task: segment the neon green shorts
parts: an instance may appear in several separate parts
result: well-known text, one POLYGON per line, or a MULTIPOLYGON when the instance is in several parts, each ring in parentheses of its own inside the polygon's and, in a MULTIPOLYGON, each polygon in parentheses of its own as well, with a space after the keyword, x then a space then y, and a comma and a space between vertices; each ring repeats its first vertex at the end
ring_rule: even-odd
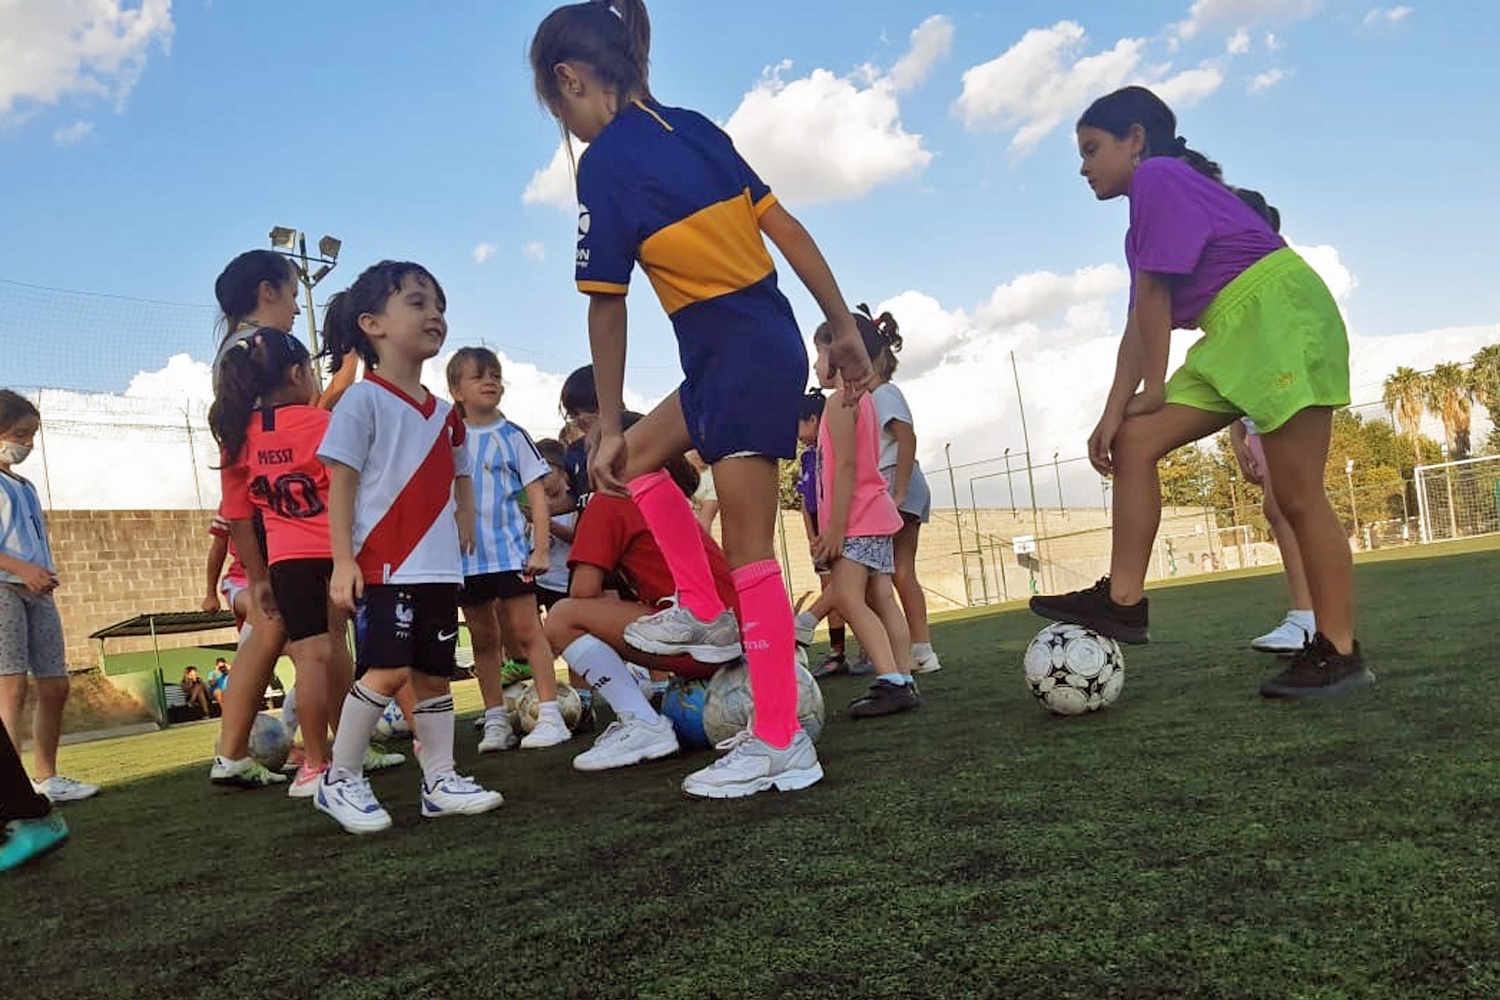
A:
POLYGON ((1334 300, 1319 276, 1290 248, 1272 253, 1248 268, 1218 294, 1199 319, 1204 335, 1188 351, 1183 364, 1167 381, 1165 401, 1209 412, 1249 416, 1262 434, 1272 432, 1304 408, 1345 406, 1350 401, 1347 334, 1334 300))

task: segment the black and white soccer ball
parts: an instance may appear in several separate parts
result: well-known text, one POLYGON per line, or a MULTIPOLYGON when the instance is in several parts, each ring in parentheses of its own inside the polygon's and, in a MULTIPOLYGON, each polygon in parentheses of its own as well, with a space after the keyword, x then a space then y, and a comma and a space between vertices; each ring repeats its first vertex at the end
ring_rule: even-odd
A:
POLYGON ((1055 623, 1041 630, 1031 641, 1026 651, 1024 663, 1027 686, 1039 705, 1054 715, 1076 716, 1106 708, 1118 699, 1124 683, 1124 658, 1119 646, 1114 640, 1075 624, 1055 623))

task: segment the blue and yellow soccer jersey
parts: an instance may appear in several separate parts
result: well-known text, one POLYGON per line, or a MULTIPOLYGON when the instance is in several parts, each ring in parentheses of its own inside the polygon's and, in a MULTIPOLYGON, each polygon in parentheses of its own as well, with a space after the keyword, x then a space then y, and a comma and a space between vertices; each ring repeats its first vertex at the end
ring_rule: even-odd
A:
POLYGON ((577 181, 580 209, 576 280, 580 292, 625 295, 635 261, 639 260, 680 338, 699 332, 731 335, 795 323, 789 304, 777 288, 774 264, 761 236, 758 218, 775 203, 775 197, 737 152, 727 134, 696 112, 637 101, 624 107, 581 156, 577 181))

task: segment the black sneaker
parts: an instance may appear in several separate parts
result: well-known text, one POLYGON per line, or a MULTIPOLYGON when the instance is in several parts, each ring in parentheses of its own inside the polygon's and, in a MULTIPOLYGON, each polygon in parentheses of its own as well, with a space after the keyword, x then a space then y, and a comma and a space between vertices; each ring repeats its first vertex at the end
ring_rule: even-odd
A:
POLYGON ((1109 597, 1109 578, 1106 574, 1094 586, 1087 589, 1054 596, 1033 596, 1028 604, 1034 613, 1054 621, 1078 625, 1125 644, 1144 644, 1149 642, 1148 625, 1148 600, 1144 597, 1134 605, 1123 606, 1116 603, 1109 597))
POLYGON ((1335 696, 1374 686, 1377 677, 1365 666, 1358 642, 1349 655, 1339 654, 1333 644, 1319 631, 1304 647, 1302 651, 1294 655, 1286 669, 1260 686, 1260 694, 1267 698, 1314 698, 1335 696))
POLYGON ((852 718, 867 718, 899 713, 917 708, 921 704, 920 699, 910 685, 897 684, 882 680, 877 680, 865 695, 850 704, 849 713, 852 718))

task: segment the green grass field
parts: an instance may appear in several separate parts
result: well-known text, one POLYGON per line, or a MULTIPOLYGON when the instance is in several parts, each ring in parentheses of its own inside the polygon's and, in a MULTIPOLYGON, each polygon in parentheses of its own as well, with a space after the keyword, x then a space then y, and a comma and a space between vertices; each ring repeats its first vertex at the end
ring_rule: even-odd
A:
MULTIPOLYGON (((1127 686, 1118 706, 1095 717, 1059 721, 1040 712, 1023 688, 1019 656, 1040 622, 1019 609, 943 622, 934 636, 947 669, 923 682, 926 706, 902 718, 853 722, 833 712, 820 747, 829 777, 808 792, 731 802, 690 802, 677 784, 708 752, 592 777, 569 769, 582 744, 475 759, 473 729, 460 725, 460 765, 507 795, 506 808, 485 817, 421 822, 414 762, 373 781, 397 824, 388 834, 358 839, 281 793, 220 791, 205 780, 214 729, 204 726, 64 749, 69 773, 108 785, 100 799, 66 807, 76 837, 58 854, 0 880, 6 997, 403 998, 432 997, 742 998, 913 997, 1115 998, 1491 998, 1500 996, 1500 749, 1490 737, 1500 716, 1500 666, 1495 651, 1500 545, 1474 544, 1372 557, 1357 567, 1363 635, 1379 687, 1329 705, 1262 704, 1254 689, 1276 664, 1244 643, 1280 618, 1284 601, 1278 577, 1260 574, 1153 591, 1153 645, 1127 649, 1127 686)), ((861 686, 847 678, 825 687, 830 709, 843 708, 861 686)), ((459 687, 461 708, 477 708, 472 682, 459 687)))

